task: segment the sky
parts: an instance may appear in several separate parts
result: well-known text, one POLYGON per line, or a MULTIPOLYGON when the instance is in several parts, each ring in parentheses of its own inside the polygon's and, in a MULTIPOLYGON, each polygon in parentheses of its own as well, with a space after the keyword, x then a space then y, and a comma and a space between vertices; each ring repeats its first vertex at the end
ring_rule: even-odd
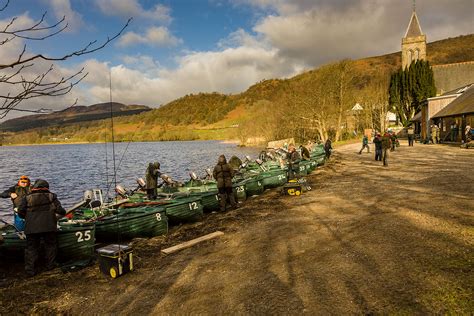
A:
MULTIPOLYGON (((52 25, 64 16, 68 24, 66 29, 58 35, 39 41, 18 39, 0 46, 0 61, 14 60, 26 43, 26 55, 41 54, 52 56, 60 56, 82 48, 92 40, 101 43, 118 32, 130 17, 133 19, 121 36, 97 52, 55 63, 52 77, 59 78, 84 68, 88 75, 71 93, 63 97, 35 99, 21 103, 18 108, 40 108, 63 109, 78 99, 78 104, 85 105, 110 101, 109 71, 112 75, 112 97, 114 101, 130 104, 144 104, 154 108, 188 94, 202 92, 240 93, 251 85, 264 79, 290 77, 323 64, 346 58, 355 59, 399 51, 413 8, 413 0, 153 0, 12 0, 0 14, 1 29, 15 17, 12 29, 18 29, 38 21, 46 11, 45 25, 52 25)), ((417 0, 416 9, 422 29, 430 42, 445 38, 474 33, 474 0, 417 0)), ((38 62, 24 74, 32 76, 50 67, 51 62, 38 62)), ((9 87, 0 84, 0 93, 6 93, 9 87)), ((21 115, 17 112, 11 112, 5 119, 21 115)), ((8 0, 0 0, 1 7, 8 0)))

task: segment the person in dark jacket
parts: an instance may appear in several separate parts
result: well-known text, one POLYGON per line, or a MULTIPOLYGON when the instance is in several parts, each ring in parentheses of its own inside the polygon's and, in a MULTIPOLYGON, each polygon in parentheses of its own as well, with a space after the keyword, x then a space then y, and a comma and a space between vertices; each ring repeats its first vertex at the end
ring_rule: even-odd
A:
POLYGON ((325 153, 326 155, 326 159, 329 159, 332 152, 332 141, 328 138, 325 143, 324 146, 325 153))
POLYGON ((383 136, 381 142, 382 140, 382 156, 383 164, 384 166, 388 166, 388 152, 390 149, 392 145, 391 137, 390 133, 386 132, 383 136))
POLYGON ((373 138, 373 142, 375 145, 375 160, 378 161, 382 161, 382 138, 380 133, 377 133, 374 139, 373 138))
POLYGON ((213 171, 213 176, 217 183, 220 207, 220 211, 226 211, 226 209, 228 199, 232 208, 237 208, 237 204, 233 193, 232 180, 234 175, 234 171, 232 167, 228 164, 224 155, 219 155, 218 162, 213 171))
POLYGON ((18 209, 19 214, 25 219, 25 233, 26 237, 25 262, 25 271, 28 276, 34 276, 37 272, 37 262, 39 258, 40 245, 43 241, 46 270, 54 269, 57 250, 57 240, 56 236, 57 226, 57 219, 56 214, 63 215, 67 213, 57 198, 56 194, 50 192, 48 182, 39 178, 33 185, 30 193, 21 199, 18 209))
POLYGON ((362 144, 362 148, 360 149, 359 154, 361 154, 364 149, 367 148, 367 152, 370 153, 370 149, 368 143, 369 143, 368 138, 365 134, 363 137, 362 144))
POLYGON ((288 159, 288 180, 293 179, 295 178, 295 174, 298 173, 299 169, 299 163, 301 159, 301 158, 294 145, 290 144, 288 148, 287 161, 288 159))
POLYGON ((22 175, 17 184, 11 187, 0 194, 0 198, 11 198, 13 204, 14 210, 14 224, 16 228, 20 231, 24 231, 25 221, 17 214, 18 207, 22 198, 26 196, 30 191, 30 179, 26 176, 22 175))
POLYGON ((157 196, 158 181, 158 177, 162 176, 161 175, 160 168, 160 164, 159 162, 155 162, 153 163, 149 163, 148 168, 147 168, 145 177, 146 183, 146 188, 147 196, 149 200, 155 200, 157 196))
POLYGON ((303 160, 310 160, 310 153, 307 147, 302 145, 300 145, 301 156, 303 160))

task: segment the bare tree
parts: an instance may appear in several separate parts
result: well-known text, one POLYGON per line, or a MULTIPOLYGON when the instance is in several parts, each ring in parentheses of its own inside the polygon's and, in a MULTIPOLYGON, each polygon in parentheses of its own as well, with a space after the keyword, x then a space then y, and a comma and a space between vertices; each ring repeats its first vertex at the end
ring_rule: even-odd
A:
MULTIPOLYGON (((29 25, 16 27, 18 25, 17 17, 12 18, 0 31, 0 47, 19 40, 26 42, 15 58, 0 61, 0 91, 9 91, 0 93, 0 118, 4 118, 11 110, 35 113, 42 113, 51 109, 21 109, 16 107, 23 101, 49 96, 53 97, 66 95, 87 76, 87 72, 82 68, 71 75, 60 77, 54 75, 54 63, 48 67, 38 70, 38 63, 42 61, 50 62, 67 60, 71 58, 93 53, 105 47, 112 41, 121 35, 133 19, 128 19, 124 26, 114 35, 101 42, 94 40, 76 50, 57 56, 51 56, 43 54, 27 54, 27 45, 28 41, 39 41, 46 40, 66 30, 68 26, 65 16, 49 26, 45 20, 47 14, 45 11, 39 20, 29 25)), ((4 12, 9 4, 9 0, 5 0, 0 7, 0 12, 4 12)))

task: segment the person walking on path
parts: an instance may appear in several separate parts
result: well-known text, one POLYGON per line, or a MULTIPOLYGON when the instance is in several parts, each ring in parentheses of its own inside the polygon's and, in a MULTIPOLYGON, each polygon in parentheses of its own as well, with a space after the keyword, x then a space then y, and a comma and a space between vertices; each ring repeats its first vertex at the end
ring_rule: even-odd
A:
POLYGON ((11 187, 0 194, 0 198, 11 198, 13 204, 14 210, 14 225, 18 231, 24 231, 25 221, 18 214, 18 207, 22 198, 26 196, 30 191, 30 179, 24 175, 20 177, 20 178, 17 184, 11 187))
POLYGON ((148 168, 147 168, 145 177, 146 181, 146 188, 147 196, 149 200, 155 200, 157 196, 158 181, 158 177, 161 176, 160 168, 160 164, 159 162, 155 162, 153 163, 149 163, 148 168))
POLYGON ((386 132, 383 136, 381 140, 382 144, 382 156, 383 164, 384 166, 388 166, 388 152, 392 146, 391 136, 390 133, 386 132))
POLYGON ((326 158, 328 161, 330 157, 332 152, 332 143, 330 138, 328 138, 325 143, 324 146, 324 147, 326 158))
POLYGON ((18 209, 19 215, 25 219, 25 232, 26 238, 25 261, 25 273, 30 277, 35 275, 38 271, 37 263, 40 255, 40 245, 43 243, 46 271, 55 268, 55 262, 57 251, 57 239, 56 235, 57 227, 57 219, 56 214, 65 216, 66 212, 57 198, 56 194, 49 192, 49 183, 45 180, 39 179, 35 181, 30 193, 21 199, 18 209))
POLYGON ((224 155, 219 155, 218 162, 213 171, 213 177, 217 182, 218 194, 219 198, 220 210, 222 212, 226 211, 227 201, 229 201, 232 208, 237 208, 237 204, 233 193, 232 180, 234 175, 234 171, 232 167, 228 164, 224 155))
POLYGON ((360 155, 364 149, 367 148, 367 152, 370 153, 370 149, 368 144, 369 142, 368 138, 365 134, 363 137, 362 143, 362 147, 359 152, 360 155))
POLYGON ((414 129, 412 125, 411 125, 407 128, 408 144, 409 146, 413 146, 414 144, 414 129))
POLYGON ((396 146, 397 142, 397 137, 395 132, 393 131, 390 133, 389 134, 391 142, 391 146, 390 151, 395 151, 396 146))
POLYGON ((375 160, 378 161, 382 161, 382 141, 381 134, 379 133, 377 133, 373 140, 373 142, 375 145, 375 160))
POLYGON ((434 125, 435 131, 435 136, 434 134, 435 138, 436 144, 439 144, 440 142, 440 130, 438 126, 439 125, 434 125))

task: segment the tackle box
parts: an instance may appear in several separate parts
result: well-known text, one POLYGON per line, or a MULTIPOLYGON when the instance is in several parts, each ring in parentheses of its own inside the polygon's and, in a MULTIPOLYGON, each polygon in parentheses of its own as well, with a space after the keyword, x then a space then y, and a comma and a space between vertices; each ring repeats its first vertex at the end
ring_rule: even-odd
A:
POLYGON ((109 275, 113 278, 116 278, 128 272, 133 270, 133 250, 131 246, 123 244, 111 244, 104 247, 97 249, 99 256, 99 263, 100 271, 107 275, 109 275))
POLYGON ((289 182, 285 184, 282 189, 282 194, 285 195, 296 196, 300 196, 302 193, 302 185, 297 182, 289 182))

